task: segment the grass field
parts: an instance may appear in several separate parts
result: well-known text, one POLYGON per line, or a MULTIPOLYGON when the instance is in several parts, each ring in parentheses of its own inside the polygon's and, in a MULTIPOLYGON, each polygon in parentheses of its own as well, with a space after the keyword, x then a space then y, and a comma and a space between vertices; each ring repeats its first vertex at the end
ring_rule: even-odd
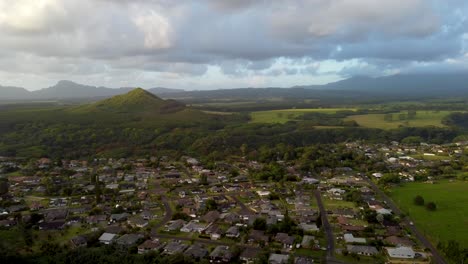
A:
POLYGON ((412 157, 416 159, 432 161, 450 160, 452 159, 452 157, 447 155, 433 155, 435 156, 428 155, 419 154, 415 155, 409 155, 412 157))
POLYGON ((391 195, 394 201, 399 204, 400 208, 404 211, 408 213, 420 230, 424 232, 427 237, 436 243, 439 241, 446 241, 453 239, 457 241, 462 245, 468 245, 468 206, 468 182, 457 181, 451 182, 445 180, 435 184, 421 183, 408 183, 403 186, 393 189, 391 195), (424 198, 426 203, 431 201, 435 202, 437 206, 437 210, 433 212, 428 211, 422 206, 418 206, 414 205, 413 200, 416 195, 420 195, 424 198))
POLYGON ((356 208, 356 205, 352 202, 340 200, 333 200, 326 197, 325 197, 322 199, 326 209, 330 209, 330 210, 334 209, 343 208, 356 208))
POLYGON ((285 123, 291 121, 300 116, 306 113, 312 112, 326 114, 334 114, 338 111, 355 111, 355 109, 347 108, 314 108, 310 109, 287 109, 279 110, 259 111, 251 113, 251 123, 285 123))
POLYGON ((416 117, 414 119, 404 120, 400 120, 399 117, 400 114, 407 114, 406 110, 401 112, 392 114, 392 121, 388 121, 384 119, 385 114, 374 114, 360 115, 350 116, 345 119, 348 120, 352 120, 356 121, 359 125, 363 127, 385 129, 393 129, 397 128, 401 126, 412 127, 424 127, 428 126, 445 127, 441 122, 443 118, 451 113, 451 111, 417 111, 416 117))

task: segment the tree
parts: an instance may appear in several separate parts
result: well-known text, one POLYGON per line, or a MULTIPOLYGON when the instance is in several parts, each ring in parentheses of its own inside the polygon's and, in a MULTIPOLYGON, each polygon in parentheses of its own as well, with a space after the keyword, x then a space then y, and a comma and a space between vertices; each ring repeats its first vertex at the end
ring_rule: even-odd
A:
POLYGON ((248 148, 247 143, 246 145, 245 143, 241 145, 240 149, 243 156, 247 156, 246 155, 248 148))
POLYGON ((0 195, 2 195, 8 193, 9 188, 8 179, 4 178, 1 178, 0 181, 0 195))
POLYGON ((209 211, 215 210, 217 209, 217 205, 216 201, 213 200, 213 199, 210 199, 206 200, 206 209, 209 211))
POLYGON ((426 209, 430 211, 434 211, 438 208, 436 208, 436 204, 433 202, 428 202, 426 205, 426 209))
POLYGON ((254 230, 266 230, 267 226, 266 219, 262 218, 256 218, 253 223, 253 226, 254 230))
POLYGON ((419 206, 423 206, 425 203, 424 198, 422 196, 418 195, 414 198, 414 204, 419 206))
POLYGON ((190 220, 190 216, 182 212, 177 212, 173 214, 172 219, 172 220, 176 220, 181 219, 186 221, 190 220))
POLYGON ((208 185, 208 178, 206 174, 202 174, 200 177, 200 184, 203 185, 208 185))

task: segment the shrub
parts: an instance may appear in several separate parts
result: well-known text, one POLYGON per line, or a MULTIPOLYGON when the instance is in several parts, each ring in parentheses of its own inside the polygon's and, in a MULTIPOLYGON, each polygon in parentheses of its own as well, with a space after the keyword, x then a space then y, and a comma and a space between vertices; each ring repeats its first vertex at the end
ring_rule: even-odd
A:
POLYGON ((424 198, 422 196, 418 195, 414 198, 414 204, 419 206, 423 206, 425 203, 424 198))
POLYGON ((428 202, 426 205, 426 209, 430 211, 435 211, 436 209, 436 204, 433 202, 428 202))

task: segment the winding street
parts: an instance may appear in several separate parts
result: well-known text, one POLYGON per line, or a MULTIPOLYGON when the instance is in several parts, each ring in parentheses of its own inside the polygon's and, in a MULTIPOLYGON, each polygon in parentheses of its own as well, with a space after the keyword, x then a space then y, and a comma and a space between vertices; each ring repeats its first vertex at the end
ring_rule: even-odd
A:
MULTIPOLYGON (((401 222, 401 224, 407 227, 423 245, 431 251, 433 258, 434 262, 438 264, 447 264, 443 257, 439 254, 437 250, 432 244, 414 225, 410 224, 411 221, 409 217, 405 217, 401 222)), ((395 214, 401 215, 402 213, 396 204, 370 179, 367 177, 363 177, 369 184, 375 193, 379 194, 386 203, 395 214)))
POLYGON ((171 220, 173 216, 173 212, 171 207, 168 201, 166 196, 162 196, 161 199, 165 209, 165 215, 161 222, 157 224, 152 228, 155 230, 157 230, 164 226, 165 226, 165 224, 171 220))

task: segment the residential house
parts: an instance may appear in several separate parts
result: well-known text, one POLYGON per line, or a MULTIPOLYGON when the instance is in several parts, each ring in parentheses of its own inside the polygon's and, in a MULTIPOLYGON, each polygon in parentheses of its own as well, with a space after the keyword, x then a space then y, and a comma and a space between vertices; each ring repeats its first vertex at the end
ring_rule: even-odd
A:
POLYGON ((186 233, 192 232, 196 232, 200 233, 205 229, 205 225, 204 225, 192 220, 193 221, 191 221, 185 225, 179 230, 182 232, 188 232, 186 233))
POLYGON ((384 208, 379 208, 381 209, 377 209, 376 212, 379 214, 386 215, 390 215, 392 214, 392 210, 384 208))
POLYGON ((319 229, 315 223, 307 224, 309 223, 301 223, 300 222, 299 227, 305 231, 310 232, 318 232, 319 230, 319 229))
POLYGON ((211 262, 216 263, 230 263, 233 257, 233 255, 228 246, 219 245, 221 246, 217 246, 210 255, 210 258, 211 262))
POLYGON ((99 242, 107 245, 111 244, 117 237, 117 234, 107 233, 103 233, 99 238, 99 242))
POLYGON ((332 195, 335 196, 339 197, 346 192, 345 190, 338 188, 332 188, 327 191, 327 192, 332 195))
POLYGON ((250 248, 246 248, 241 254, 239 258, 240 258, 241 261, 248 264, 252 264, 255 260, 257 260, 261 252, 261 250, 259 249, 250 248))
POLYGON ((138 246, 138 254, 144 254, 150 251, 158 251, 164 246, 159 240, 155 239, 156 240, 147 240, 138 246))
POLYGON ((145 220, 152 220, 154 218, 154 214, 150 211, 149 210, 145 210, 139 215, 145 220))
POLYGON ((200 219, 205 222, 210 223, 214 222, 220 218, 220 213, 217 211, 211 211, 207 213, 200 219))
POLYGON ((355 218, 356 214, 353 209, 347 208, 341 208, 333 210, 333 215, 342 216, 348 218, 355 218))
POLYGON ((248 241, 250 243, 259 243, 268 244, 269 238, 265 233, 264 231, 256 230, 251 230, 250 234, 249 232, 248 241))
POLYGON ((105 229, 105 231, 106 233, 119 234, 124 232, 125 230, 125 228, 117 224, 112 225, 108 226, 105 229))
POLYGON ((86 237, 82 236, 76 236, 70 239, 70 244, 71 248, 87 247, 87 241, 86 237))
POLYGON ((48 211, 47 212, 45 217, 45 221, 50 221, 48 222, 59 220, 64 220, 67 218, 68 214, 68 210, 66 209, 56 209, 48 211))
POLYGON ((401 247, 391 248, 388 247, 384 249, 386 249, 388 254, 390 257, 391 258, 407 259, 411 259, 415 258, 415 253, 411 247, 409 247, 399 246, 401 247))
POLYGON ((238 214, 234 213, 223 213, 225 214, 221 214, 220 217, 223 221, 223 222, 231 224, 236 223, 240 221, 240 218, 238 214))
POLYGON ((383 174, 378 172, 374 173, 373 172, 372 176, 378 179, 379 179, 383 177, 383 174))
POLYGON ((304 235, 302 240, 301 245, 304 248, 309 248, 314 247, 312 246, 317 243, 314 242, 316 241, 314 236, 304 235))
POLYGON ((343 224, 341 227, 342 231, 347 232, 358 232, 363 231, 365 230, 365 226, 361 226, 347 225, 343 226, 343 224))
POLYGON ((402 230, 400 226, 386 226, 386 236, 396 236, 400 235, 402 230))
POLYGON ((295 238, 292 236, 287 235, 289 234, 283 233, 277 233, 275 237, 275 241, 280 243, 282 244, 284 248, 291 248, 293 247, 295 238))
POLYGON ((171 241, 173 242, 169 242, 164 248, 164 253, 169 255, 173 255, 178 253, 182 253, 184 251, 188 248, 188 245, 182 243, 178 241, 171 241))
POLYGON ((289 260, 289 255, 281 254, 270 254, 269 261, 268 259, 269 264, 287 264, 289 260))
POLYGON ((122 222, 127 220, 128 216, 128 214, 126 213, 122 213, 120 214, 112 214, 110 217, 110 222, 122 222))
POLYGON ((138 241, 144 237, 142 234, 126 234, 120 237, 116 240, 115 241, 116 244, 122 247, 128 248, 132 246, 137 244, 138 241))
POLYGON ((166 231, 178 231, 185 225, 185 221, 181 219, 177 219, 179 220, 176 220, 169 222, 168 226, 166 227, 166 231))
POLYGON ((40 223, 39 225, 39 229, 42 230, 61 230, 65 227, 66 223, 65 221, 61 220, 56 220, 58 221, 44 222, 40 223))
POLYGON ((183 254, 194 259, 198 261, 199 260, 205 257, 209 254, 208 250, 201 244, 196 243, 189 247, 183 254))
POLYGON ((274 215, 268 215, 266 219, 266 222, 267 226, 273 225, 277 224, 278 220, 278 217, 274 215))
POLYGON ((203 231, 205 234, 210 236, 211 240, 216 240, 220 239, 223 233, 221 229, 220 229, 218 225, 214 224, 212 224, 203 231))
POLYGON ((347 245, 347 251, 350 253, 354 253, 359 255, 370 256, 376 255, 379 253, 378 251, 375 247, 371 246, 367 246, 351 245, 347 245))
POLYGON ((344 239, 346 243, 364 243, 362 244, 366 243, 366 239, 364 238, 354 237, 353 234, 347 233, 345 234, 344 235, 344 239))
POLYGON ((132 218, 127 221, 130 226, 134 227, 143 228, 147 226, 148 225, 148 221, 144 219, 141 216, 137 216, 132 218))
POLYGON ((310 258, 302 257, 296 257, 294 261, 294 264, 310 264, 314 263, 314 260, 310 258))
POLYGON ((225 233, 226 237, 233 238, 238 238, 240 236, 240 232, 239 227, 235 226, 231 226, 225 233))

